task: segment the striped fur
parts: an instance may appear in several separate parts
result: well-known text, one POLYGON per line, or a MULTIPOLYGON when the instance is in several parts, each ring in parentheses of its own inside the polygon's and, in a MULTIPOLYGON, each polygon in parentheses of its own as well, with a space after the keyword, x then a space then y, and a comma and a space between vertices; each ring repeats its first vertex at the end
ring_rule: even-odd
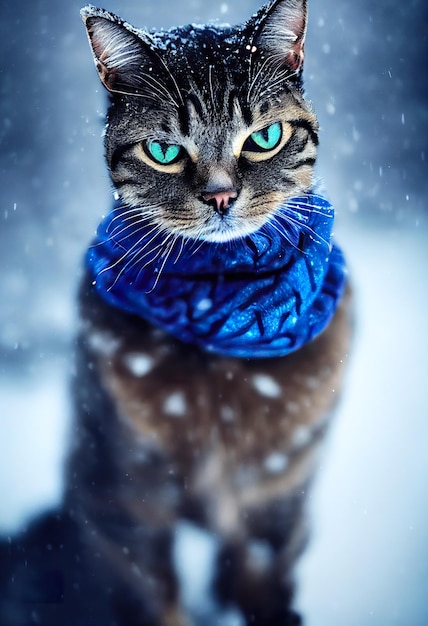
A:
POLYGON ((304 36, 306 25, 305 2, 289 1, 271 3, 239 29, 189 26, 162 33, 149 34, 138 31, 105 11, 86 9, 83 14, 98 71, 113 100, 109 113, 105 137, 107 160, 113 182, 124 204, 131 209, 129 227, 137 229, 144 222, 165 233, 165 254, 173 236, 183 235, 193 240, 225 241, 244 236, 258 229, 275 215, 276 206, 310 189, 313 181, 313 168, 317 155, 318 123, 310 105, 303 97, 301 78, 301 62, 295 63, 296 55, 303 58, 304 36), (245 143, 251 134, 278 122, 283 128, 282 142, 273 152, 246 152, 245 143), (209 209, 203 199, 203 190, 220 187, 233 189, 237 196, 226 216, 209 209), (181 146, 183 158, 171 164, 160 164, 150 158, 146 147, 151 140, 181 146))
MULTIPOLYGON (((185 626, 193 623, 181 599, 179 581, 173 563, 175 533, 185 519, 211 532, 216 547, 215 566, 210 578, 215 607, 234 607, 245 624, 290 626, 301 622, 292 609, 294 563, 306 542, 305 495, 319 463, 321 445, 341 384, 350 342, 350 297, 348 292, 328 329, 304 348, 284 358, 251 361, 209 355, 174 340, 142 320, 111 309, 94 292, 87 278, 81 292, 81 330, 77 351, 75 444, 69 461, 66 506, 82 533, 87 552, 96 556, 100 585, 110 590, 108 602, 115 625, 185 626)), ((112 232, 123 247, 125 263, 127 234, 149 224, 164 235, 164 248, 155 253, 167 256, 177 234, 193 241, 229 241, 255 231, 275 216, 279 205, 311 188, 318 143, 318 120, 303 95, 301 78, 306 20, 305 0, 274 0, 240 28, 186 27, 163 33, 142 33, 107 12, 87 7, 83 14, 100 78, 112 95, 105 138, 107 161, 116 190, 127 209, 129 220, 121 232, 112 232), (281 141, 269 152, 252 152, 247 148, 249 135, 279 122, 282 129, 281 141), (154 141, 180 147, 179 157, 168 164, 154 161, 147 148, 154 141), (221 213, 206 201, 207 190, 233 191, 235 201, 221 213)))

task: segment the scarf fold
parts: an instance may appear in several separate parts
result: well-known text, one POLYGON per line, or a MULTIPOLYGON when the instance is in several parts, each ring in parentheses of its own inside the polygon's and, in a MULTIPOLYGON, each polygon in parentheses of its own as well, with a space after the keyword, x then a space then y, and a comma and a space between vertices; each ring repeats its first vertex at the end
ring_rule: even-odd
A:
POLYGON ((203 242, 179 237, 173 240, 144 222, 134 225, 129 219, 129 207, 117 204, 99 226, 95 240, 88 250, 86 262, 96 290, 110 305, 141 317, 183 341, 195 344, 206 351, 243 358, 261 358, 282 356, 298 349, 322 332, 331 320, 343 291, 346 273, 345 262, 340 249, 330 242, 334 212, 329 202, 321 196, 310 193, 290 200, 277 210, 277 215, 257 231, 243 238, 224 243, 203 242))

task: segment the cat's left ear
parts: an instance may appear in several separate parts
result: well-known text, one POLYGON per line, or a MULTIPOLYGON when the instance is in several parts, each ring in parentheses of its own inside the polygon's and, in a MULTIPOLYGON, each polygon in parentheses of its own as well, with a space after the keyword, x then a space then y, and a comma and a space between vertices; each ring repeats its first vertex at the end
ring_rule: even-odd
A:
POLYGON ((302 69, 304 58, 304 49, 307 21, 307 0, 273 0, 262 8, 252 20, 255 35, 252 42, 262 53, 267 54, 277 61, 289 67, 294 73, 299 74, 302 69))

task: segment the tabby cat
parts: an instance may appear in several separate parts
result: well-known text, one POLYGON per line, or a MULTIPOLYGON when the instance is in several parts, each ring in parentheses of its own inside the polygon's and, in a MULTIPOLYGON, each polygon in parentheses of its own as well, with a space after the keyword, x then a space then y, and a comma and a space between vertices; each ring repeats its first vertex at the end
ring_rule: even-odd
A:
POLYGON ((320 447, 341 384, 350 338, 350 301, 341 252, 330 240, 333 212, 328 202, 314 192, 314 170, 318 141, 318 122, 303 93, 302 71, 307 14, 306 0, 273 0, 240 27, 191 26, 158 32, 141 32, 107 11, 88 6, 81 10, 98 73, 111 98, 105 133, 106 159, 115 190, 115 206, 100 227, 86 258, 86 275, 81 288, 81 321, 74 388, 77 414, 74 445, 68 463, 64 512, 78 537, 79 580, 74 581, 76 562, 65 573, 65 604, 70 612, 61 623, 133 626, 182 626, 199 623, 276 626, 302 623, 293 609, 293 567, 306 542, 305 496, 318 463, 320 447), (191 558, 192 547, 179 561, 177 544, 185 522, 203 529, 212 539, 211 601, 190 606, 179 573, 191 558))

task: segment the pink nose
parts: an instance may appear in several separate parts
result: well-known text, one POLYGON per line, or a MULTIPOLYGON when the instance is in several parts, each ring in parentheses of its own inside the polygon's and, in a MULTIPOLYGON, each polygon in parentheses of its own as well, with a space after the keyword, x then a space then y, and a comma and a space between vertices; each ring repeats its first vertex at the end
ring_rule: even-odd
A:
POLYGON ((228 190, 212 193, 206 193, 202 195, 203 200, 207 203, 214 203, 216 211, 221 214, 225 214, 230 206, 231 202, 237 198, 238 194, 235 190, 228 190))

